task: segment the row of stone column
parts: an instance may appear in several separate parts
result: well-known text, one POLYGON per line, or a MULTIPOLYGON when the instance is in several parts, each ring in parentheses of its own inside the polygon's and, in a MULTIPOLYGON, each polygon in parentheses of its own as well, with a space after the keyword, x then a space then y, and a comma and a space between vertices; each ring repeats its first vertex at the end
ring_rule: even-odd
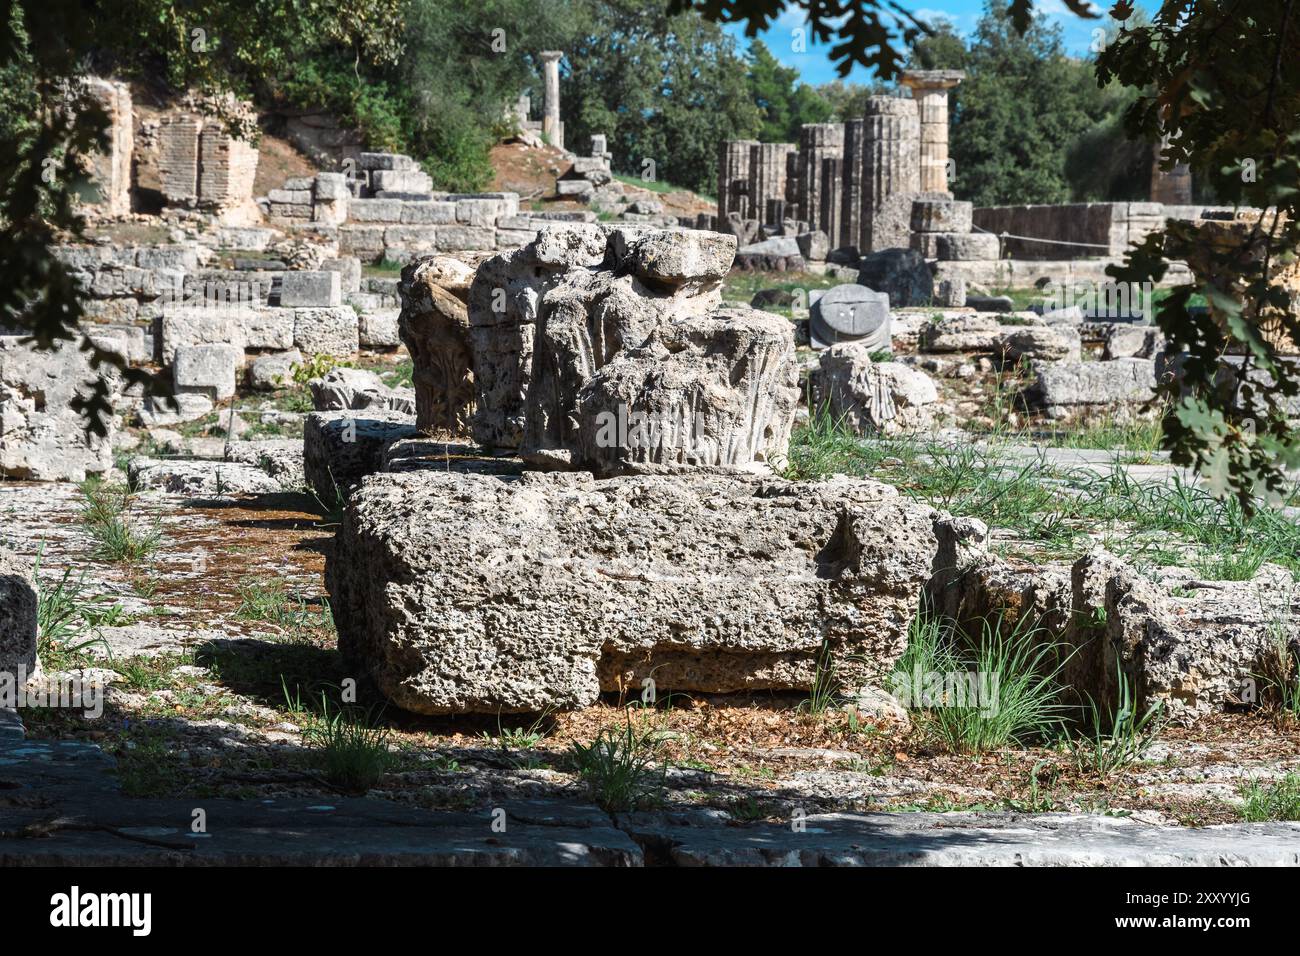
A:
POLYGON ((834 247, 856 246, 864 252, 898 245, 907 246, 911 202, 918 194, 948 195, 948 92, 963 76, 955 71, 918 71, 904 74, 902 81, 912 89, 912 99, 886 96, 870 97, 863 117, 840 124, 807 124, 801 128, 799 144, 766 144, 748 140, 723 142, 719 153, 718 220, 725 222, 731 215, 779 227, 785 218, 807 223, 807 229, 825 232, 834 247))

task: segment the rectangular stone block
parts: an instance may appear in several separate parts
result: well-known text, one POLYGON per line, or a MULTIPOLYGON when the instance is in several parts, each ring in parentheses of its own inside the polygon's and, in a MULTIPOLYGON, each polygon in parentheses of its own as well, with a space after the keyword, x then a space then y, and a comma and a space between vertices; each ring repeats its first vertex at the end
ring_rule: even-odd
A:
POLYGON ((450 224, 457 221, 457 203, 442 201, 409 201, 402 204, 401 217, 402 224, 450 224))
POLYGON ((177 349, 184 346, 218 344, 233 345, 241 351, 245 348, 244 322, 252 310, 237 308, 212 308, 177 306, 168 305, 164 307, 160 325, 161 341, 161 358, 164 365, 171 364, 177 349))
POLYGON ((241 319, 243 326, 246 348, 284 350, 292 348, 294 339, 294 309, 271 306, 264 306, 241 310, 241 319))
POLYGON ((308 189, 297 190, 281 189, 268 190, 267 199, 273 204, 310 204, 312 200, 312 192, 308 189))
POLYGON ((339 227, 339 248, 341 253, 357 255, 365 261, 372 261, 384 249, 384 234, 387 227, 381 224, 356 225, 346 224, 339 227))
POLYGON ((385 233, 385 243, 386 247, 392 246, 403 247, 419 250, 433 251, 436 247, 436 236, 439 228, 455 228, 453 227, 437 227, 429 225, 402 225, 388 227, 385 233))
POLYGON ((338 272, 340 276, 340 283, 343 294, 359 291, 361 276, 361 263, 358 257, 341 257, 333 259, 324 260, 321 265, 322 269, 338 272))
POLYGON ((456 221, 462 223, 474 226, 494 226, 501 212, 500 202, 493 199, 467 199, 456 202, 456 221))
POLYGON ((377 170, 371 173, 371 181, 372 189, 376 192, 386 191, 391 192, 426 193, 432 189, 432 179, 425 173, 417 169, 410 170, 377 170))
POLYGON ((436 248, 440 251, 490 250, 495 248, 496 232, 494 228, 463 226, 440 226, 436 228, 436 248))
POLYGON ((351 221, 363 223, 396 223, 401 220, 403 203, 399 200, 381 199, 351 199, 348 204, 348 214, 351 221))
POLYGON ((354 354, 359 348, 358 314, 349 305, 330 308, 300 308, 295 310, 294 345, 306 356, 322 354, 344 357, 354 354))
POLYGON ((398 347, 401 343, 398 331, 398 320, 401 309, 383 309, 364 313, 359 316, 359 342, 361 347, 376 349, 392 349, 398 347))
POLYGON ((342 305, 342 292, 339 272, 328 270, 323 271, 299 271, 283 273, 281 281, 280 305, 287 308, 304 307, 330 307, 342 305))
POLYGON ((412 157, 401 154, 374 152, 363 152, 359 154, 358 163, 361 170, 408 170, 416 168, 416 163, 412 157))
POLYGON ((327 200, 347 200, 350 196, 345 174, 339 173, 322 172, 317 174, 314 181, 314 193, 316 201, 327 200))
POLYGON ((181 346, 176 349, 172 363, 174 391, 178 394, 201 394, 215 401, 227 399, 234 396, 238 372, 243 360, 243 350, 226 345, 181 346))

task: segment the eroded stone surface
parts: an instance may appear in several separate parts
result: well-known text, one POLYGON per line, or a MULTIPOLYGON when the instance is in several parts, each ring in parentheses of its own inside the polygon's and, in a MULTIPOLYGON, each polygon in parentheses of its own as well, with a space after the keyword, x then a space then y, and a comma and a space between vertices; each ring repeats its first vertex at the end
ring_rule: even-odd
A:
POLYGON ((799 394, 792 325, 781 317, 738 306, 661 325, 653 330, 644 345, 615 356, 578 394, 577 464, 600 473, 678 470, 697 467, 742 467, 784 460, 799 394))
POLYGON ((598 482, 582 474, 529 473, 517 480, 442 471, 373 476, 355 490, 327 576, 343 652, 397 705, 421 713, 529 711, 591 704, 602 690, 635 685, 651 674, 659 687, 714 691, 809 687, 824 643, 835 654, 845 679, 869 682, 882 678, 902 650, 916 601, 951 533, 941 512, 909 503, 892 488, 864 480, 795 483, 716 476, 616 478, 598 482))

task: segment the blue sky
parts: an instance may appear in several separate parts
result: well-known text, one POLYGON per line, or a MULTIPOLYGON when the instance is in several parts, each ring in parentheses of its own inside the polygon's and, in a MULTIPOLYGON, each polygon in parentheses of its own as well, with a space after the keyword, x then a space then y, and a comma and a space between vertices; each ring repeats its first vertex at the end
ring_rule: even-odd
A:
MULTIPOLYGON (((793 53, 794 30, 802 26, 805 21, 802 11, 788 8, 785 13, 760 37, 784 65, 798 69, 804 82, 818 84, 836 79, 835 69, 827 54, 829 46, 814 44, 809 36, 806 53, 793 53)), ((901 5, 928 23, 940 18, 949 19, 960 33, 972 32, 984 8, 984 0, 901 0, 901 5)), ((1037 0, 1035 5, 1053 21, 1062 24, 1065 46, 1069 52, 1080 55, 1087 54, 1093 31, 1101 21, 1086 20, 1070 12, 1061 0, 1037 0)), ((734 24, 725 27, 743 46, 747 45, 742 25, 734 24)), ((855 67, 848 79, 853 82, 866 82, 871 78, 862 67, 855 67)), ((1109 2, 1094 0, 1103 10, 1109 7, 1109 2)))

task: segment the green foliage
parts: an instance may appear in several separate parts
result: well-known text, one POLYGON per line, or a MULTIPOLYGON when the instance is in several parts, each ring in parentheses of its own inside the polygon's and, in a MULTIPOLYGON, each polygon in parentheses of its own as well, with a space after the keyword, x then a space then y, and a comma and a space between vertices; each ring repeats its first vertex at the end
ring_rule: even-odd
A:
POLYGON ((1011 624, 1000 618, 982 620, 980 634, 972 639, 950 624, 922 608, 910 625, 907 649, 896 665, 893 687, 907 690, 916 723, 953 752, 978 753, 1011 745, 1023 746, 1053 737, 1062 729, 1065 709, 1060 702, 1061 689, 1058 679, 1065 662, 1040 628, 1023 620, 1011 624), (939 700, 917 700, 915 696, 933 687, 942 688, 939 700))
POLYGON ((634 726, 629 712, 623 728, 603 727, 590 744, 574 742, 571 746, 570 757, 580 777, 599 806, 609 812, 621 812, 638 809, 649 803, 662 785, 665 769, 655 770, 654 763, 662 747, 653 731, 638 731, 634 726))
MULTIPOLYGON (((322 693, 318 712, 306 714, 307 724, 303 732, 303 739, 313 751, 313 760, 327 781, 346 793, 360 795, 374 787, 395 762, 395 756, 389 749, 390 731, 377 723, 372 714, 355 707, 343 707, 332 709, 327 695, 322 693)), ((291 708, 302 710, 301 698, 291 699, 285 686, 286 701, 291 708)))
POLYGON ((1164 277, 1172 260, 1190 263, 1196 281, 1176 287, 1159 305, 1155 320, 1167 336, 1171 352, 1185 351, 1181 380, 1162 383, 1174 406, 1166 422, 1167 444, 1176 463, 1196 467, 1217 495, 1234 495, 1249 508, 1261 498, 1282 496, 1291 485, 1284 470, 1300 465, 1300 439, 1287 411, 1288 401, 1300 396, 1300 369, 1294 359, 1283 358, 1285 340, 1300 338, 1300 317, 1291 291, 1282 282, 1278 270, 1294 262, 1300 240, 1300 61, 1293 54, 1299 13, 1292 2, 1245 0, 1221 11, 1216 8, 1188 15, 1184 3, 1164 2, 1149 23, 1131 17, 1132 3, 1124 0, 1115 9, 1127 21, 1097 62, 1101 81, 1117 81, 1137 92, 1124 120, 1129 134, 1152 142, 1169 131, 1166 161, 1190 163, 1193 175, 1224 202, 1274 211, 1231 228, 1211 222, 1171 222, 1129 252, 1125 265, 1107 270, 1118 281, 1154 281, 1164 277), (1187 306, 1196 292, 1211 304, 1208 313, 1192 313, 1187 306), (1239 356, 1235 363, 1223 361, 1225 353, 1239 356))
POLYGON ((783 67, 760 40, 755 39, 748 50, 749 80, 754 102, 762 112, 762 124, 758 132, 758 140, 765 142, 798 142, 802 125, 808 123, 820 123, 828 121, 833 114, 833 106, 811 86, 798 83, 799 71, 793 68, 783 67))
POLYGON ((1117 660, 1116 665, 1117 700, 1112 710, 1107 714, 1089 697, 1087 732, 1070 738, 1069 746, 1078 768, 1105 776, 1111 776, 1138 761, 1153 743, 1161 728, 1162 705, 1154 704, 1139 716, 1128 678, 1117 660))
POLYGON ((1247 822, 1300 821, 1300 775, 1290 773, 1274 783, 1253 782, 1243 789, 1244 804, 1241 810, 1242 819, 1247 822))
POLYGON ((160 525, 156 522, 148 529, 140 530, 132 515, 133 495, 126 487, 90 480, 80 487, 84 501, 81 514, 82 524, 96 543, 95 556, 106 561, 140 561, 152 554, 161 542, 162 535, 160 525))
POLYGON ((754 137, 763 121, 734 41, 715 25, 691 13, 671 17, 659 3, 642 0, 606 0, 591 7, 591 27, 585 35, 575 38, 566 59, 569 68, 562 107, 568 143, 581 147, 594 133, 606 133, 617 171, 639 177, 653 169, 653 178, 710 194, 715 187, 717 143, 722 140, 754 137))

